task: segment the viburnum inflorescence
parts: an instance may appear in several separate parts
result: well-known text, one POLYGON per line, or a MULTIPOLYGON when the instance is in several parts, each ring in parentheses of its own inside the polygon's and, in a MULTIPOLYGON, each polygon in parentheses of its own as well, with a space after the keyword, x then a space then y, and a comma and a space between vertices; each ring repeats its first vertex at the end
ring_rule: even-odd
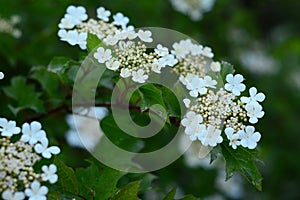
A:
POLYGON ((189 95, 183 101, 188 111, 181 123, 185 128, 185 133, 189 136, 192 141, 199 141, 205 146, 216 147, 219 143, 226 142, 234 149, 241 146, 251 149, 255 148, 261 136, 259 132, 256 132, 253 125, 257 123, 259 119, 263 117, 264 112, 260 104, 265 98, 264 93, 258 93, 254 86, 249 89, 249 96, 245 96, 246 87, 244 83, 244 77, 240 74, 235 74, 223 68, 231 69, 231 65, 225 62, 213 61, 214 54, 211 48, 203 45, 193 43, 191 39, 187 39, 172 43, 172 50, 159 43, 151 52, 145 44, 153 42, 152 33, 150 30, 136 30, 132 26, 128 26, 129 18, 120 13, 113 16, 113 22, 108 22, 111 12, 102 7, 97 9, 97 16, 100 20, 89 19, 88 22, 82 22, 88 19, 84 7, 68 6, 66 14, 59 25, 60 29, 59 34, 61 40, 68 41, 71 45, 78 44, 82 47, 86 47, 88 34, 96 35, 103 44, 99 46, 93 54, 98 63, 105 65, 107 69, 117 72, 123 78, 131 77, 134 82, 141 83, 145 83, 152 73, 161 73, 162 68, 168 67, 173 72, 178 75, 178 79, 186 88, 189 95), (80 41, 74 42, 73 32, 77 34, 86 34, 80 41), (74 28, 74 30, 65 30, 74 28))
POLYGON ((40 123, 35 121, 30 123, 24 123, 21 128, 17 127, 15 121, 9 121, 5 118, 0 118, 0 155, 1 159, 0 164, 0 191, 3 200, 9 200, 13 199, 18 200, 22 200, 27 196, 29 200, 37 199, 41 200, 45 199, 49 189, 45 186, 41 186, 41 183, 47 181, 52 184, 56 183, 58 179, 57 173, 57 168, 54 164, 44 165, 40 169, 36 169, 36 164, 43 161, 45 159, 50 159, 52 156, 60 153, 60 149, 55 146, 48 147, 48 140, 45 132, 42 128, 40 123))
POLYGON ((182 121, 182 124, 185 128, 185 132, 193 141, 198 140, 205 146, 209 146, 214 147, 219 143, 223 142, 222 130, 224 129, 225 136, 229 142, 229 145, 234 149, 241 145, 250 149, 254 149, 261 137, 260 133, 255 131, 253 124, 257 123, 259 118, 263 118, 264 112, 260 104, 265 98, 264 93, 257 93, 257 89, 255 87, 251 87, 249 91, 250 97, 242 96, 241 98, 241 93, 245 91, 246 86, 242 83, 244 79, 242 75, 238 74, 226 74, 226 84, 222 87, 215 87, 218 83, 209 76, 207 75, 203 78, 195 77, 189 82, 187 84, 187 88, 190 92, 188 93, 193 97, 184 99, 185 105, 188 111, 185 117, 182 121))

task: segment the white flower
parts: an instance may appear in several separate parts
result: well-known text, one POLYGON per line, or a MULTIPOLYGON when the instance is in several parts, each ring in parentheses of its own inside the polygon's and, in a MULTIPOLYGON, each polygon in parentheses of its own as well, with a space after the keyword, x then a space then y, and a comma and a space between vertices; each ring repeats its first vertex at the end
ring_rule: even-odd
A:
POLYGON ((207 130, 205 136, 201 138, 201 143, 205 146, 211 146, 213 147, 217 145, 217 144, 222 142, 223 140, 223 138, 221 136, 221 130, 217 129, 213 126, 212 125, 208 125, 207 130))
POLYGON ((37 144, 34 146, 35 151, 40 154, 42 154, 43 157, 48 159, 52 157, 52 153, 54 155, 56 155, 60 153, 60 151, 59 147, 55 146, 48 147, 48 144, 49 142, 47 138, 42 138, 40 142, 42 142, 37 144))
POLYGON ((112 46, 117 44, 119 40, 118 37, 110 35, 109 35, 105 38, 104 39, 105 44, 110 45, 112 46))
POLYGON ((134 26, 130 25, 131 26, 124 27, 123 30, 126 31, 134 31, 135 27, 134 29, 134 26))
POLYGON ((146 83, 144 82, 148 79, 148 75, 143 74, 145 73, 143 69, 139 69, 138 71, 133 71, 132 74, 132 80, 139 83, 146 83))
POLYGON ((247 116, 249 117, 249 121, 250 123, 254 124, 258 122, 258 118, 262 118, 264 115, 264 111, 262 111, 262 106, 256 102, 252 103, 250 103, 246 104, 245 109, 247 112, 247 116))
POLYGON ((177 58, 185 58, 185 56, 189 53, 189 49, 190 45, 193 45, 190 40, 186 39, 188 40, 181 40, 178 44, 177 42, 172 45, 172 46, 174 50, 170 51, 172 52, 172 54, 176 55, 177 58))
POLYGON ((147 30, 146 31, 140 30, 139 29, 138 33, 137 33, 139 38, 143 41, 149 43, 150 43, 154 40, 150 37, 152 36, 152 32, 147 30))
POLYGON ((124 31, 117 29, 115 33, 115 36, 113 37, 115 37, 119 40, 125 40, 127 37, 127 33, 128 32, 124 31))
POLYGON ((110 60, 112 56, 111 54, 111 50, 109 49, 105 50, 103 47, 100 47, 96 50, 98 51, 94 53, 94 58, 96 58, 97 59, 99 63, 104 63, 109 60, 110 60))
POLYGON ((121 64, 119 61, 115 61, 111 59, 110 60, 106 62, 106 67, 111 70, 116 71, 119 67, 121 64))
POLYGON ((75 24, 76 25, 80 24, 80 23, 88 18, 88 16, 87 16, 85 8, 81 6, 76 7, 72 5, 70 5, 67 9, 67 15, 66 13, 65 17, 71 17, 73 20, 75 24))
POLYGON ((42 127, 40 123, 35 121, 33 122, 31 122, 30 125, 28 123, 24 123, 22 126, 22 132, 23 134, 20 140, 24 142, 29 142, 30 145, 35 144, 43 138, 47 136, 46 135, 45 131, 41 130, 42 127))
POLYGON ((123 29, 126 28, 127 25, 129 21, 129 18, 125 16, 121 13, 120 12, 118 13, 113 16, 113 21, 114 19, 113 24, 114 24, 122 27, 123 29))
POLYGON ((191 54, 194 56, 199 55, 201 55, 203 50, 203 46, 202 45, 192 44, 190 47, 191 54))
POLYGON ((199 92, 201 95, 202 93, 202 95, 207 93, 206 82, 205 83, 204 79, 200 78, 196 76, 193 78, 192 78, 191 82, 187 84, 187 89, 190 90, 189 94, 193 97, 197 97, 199 92))
POLYGON ((211 48, 209 47, 204 47, 202 51, 202 55, 208 57, 209 58, 213 58, 214 56, 214 55, 211 48))
POLYGON ((43 172, 41 176, 43 181, 48 181, 52 184, 57 182, 58 178, 57 173, 56 175, 57 169, 57 167, 53 164, 52 163, 49 167, 45 165, 41 167, 43 172))
POLYGON ((151 67, 151 71, 155 72, 156 73, 161 73, 161 70, 162 66, 160 66, 162 65, 155 63, 159 61, 156 59, 155 58, 154 63, 152 63, 151 67))
POLYGON ((41 186, 39 182, 37 181, 35 181, 31 183, 31 188, 29 189, 28 187, 25 191, 26 196, 30 197, 29 198, 29 200, 45 200, 47 199, 46 196, 48 192, 48 188, 45 186, 41 186))
POLYGON ((136 39, 135 38, 139 35, 133 30, 128 30, 126 31, 127 35, 127 38, 130 40, 136 39))
POLYGON ((122 68, 120 72, 120 76, 124 78, 130 77, 131 75, 131 73, 129 69, 127 68, 122 68))
POLYGON ((193 124, 185 128, 185 134, 187 134, 192 141, 200 140, 205 137, 206 133, 206 126, 203 124, 193 124))
POLYGON ((135 39, 138 35, 137 34, 134 30, 116 30, 116 35, 114 37, 118 40, 125 40, 127 37, 130 41, 131 40, 135 39))
POLYGON ((99 7, 97 10, 97 17, 102 20, 106 22, 110 21, 109 20, 109 16, 111 15, 111 12, 108 10, 107 10, 103 7, 99 7))
POLYGON ((214 72, 220 72, 221 68, 221 66, 220 62, 212 62, 210 65, 211 70, 214 72))
POLYGON ((232 146, 233 149, 236 149, 241 143, 239 139, 240 139, 240 135, 236 133, 234 133, 234 129, 232 128, 226 128, 224 131, 229 141, 229 146, 232 146))
POLYGON ((244 129, 246 130, 242 130, 238 131, 238 133, 241 139, 241 145, 250 149, 254 149, 257 145, 257 143, 260 139, 261 138, 261 134, 259 132, 255 132, 255 128, 252 126, 248 126, 244 129))
POLYGON ((181 83, 182 81, 182 84, 186 85, 186 86, 190 84, 191 80, 196 76, 190 73, 188 73, 185 77, 181 75, 180 75, 179 79, 181 83))
POLYGON ((77 40, 77 43, 82 50, 85 50, 87 47, 87 36, 88 36, 86 32, 83 32, 79 33, 77 40))
POLYGON ((264 101, 265 97, 266 96, 262 93, 257 93, 257 89, 255 87, 251 87, 249 90, 250 97, 241 97, 241 101, 244 103, 248 104, 249 103, 253 103, 260 102, 264 101))
POLYGON ((25 196, 23 192, 16 192, 14 193, 13 191, 7 190, 3 192, 2 195, 3 200, 22 200, 26 197, 25 196))
POLYGON ((19 134, 21 130, 19 127, 16 127, 16 122, 14 121, 8 121, 8 120, 4 118, 0 118, 0 127, 1 135, 3 136, 10 137, 15 134, 19 134))
POLYGON ((66 41, 71 45, 73 46, 76 45, 78 40, 79 34, 77 30, 70 30, 72 31, 68 31, 65 38, 62 38, 62 40, 66 41))
POLYGON ((63 18, 61 20, 58 26, 60 29, 70 29, 74 28, 76 24, 75 23, 73 17, 72 17, 69 15, 68 15, 63 18))
POLYGON ((193 125, 195 124, 199 124, 203 122, 203 119, 201 115, 200 114, 196 114, 194 111, 190 111, 185 115, 184 119, 182 119, 181 123, 184 127, 188 127, 193 125))
POLYGON ((178 61, 173 54, 169 54, 159 59, 160 60, 165 63, 163 64, 166 65, 173 67, 171 66, 173 66, 177 64, 178 62, 178 61))
POLYGON ((58 35, 62 41, 66 41, 67 42, 71 45, 73 46, 78 44, 82 50, 86 49, 86 47, 87 33, 81 32, 83 33, 78 33, 78 31, 77 30, 73 30, 67 31, 63 29, 61 30, 59 30, 58 35))
POLYGON ((68 39, 68 31, 67 31, 63 29, 62 29, 58 31, 58 35, 62 41, 67 41, 68 39))
POLYGON ((242 82, 244 79, 242 75, 238 74, 237 73, 234 77, 232 74, 228 74, 226 77, 226 80, 227 82, 224 87, 227 91, 231 91, 234 95, 239 96, 246 88, 244 84, 242 82))
POLYGON ((4 77, 4 73, 2 72, 0 72, 0 79, 1 81, 4 77))
POLYGON ((204 79, 205 85, 206 87, 215 88, 215 86, 217 83, 217 81, 212 79, 210 76, 206 76, 202 79, 204 79))
POLYGON ((189 108, 190 106, 191 100, 186 98, 182 100, 184 101, 183 102, 186 108, 189 108))
POLYGON ((167 47, 164 47, 160 44, 158 44, 156 48, 154 50, 156 54, 162 57, 165 56, 169 54, 169 51, 167 47))

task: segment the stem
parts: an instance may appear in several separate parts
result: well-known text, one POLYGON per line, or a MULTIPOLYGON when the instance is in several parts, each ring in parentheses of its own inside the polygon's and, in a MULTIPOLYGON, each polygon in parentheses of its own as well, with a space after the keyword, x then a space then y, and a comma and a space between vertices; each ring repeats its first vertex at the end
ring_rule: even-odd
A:
MULTIPOLYGON (((24 122, 29 122, 39 120, 49 115, 61 112, 61 111, 65 111, 68 113, 72 113, 72 111, 68 106, 67 104, 63 104, 55 108, 49 110, 45 113, 34 115, 30 117, 25 118, 24 122)), ((106 107, 110 108, 111 106, 115 106, 120 108, 127 109, 128 107, 125 105, 118 103, 113 104, 109 102, 100 102, 93 104, 97 107, 106 107)), ((169 117, 171 123, 176 126, 180 126, 180 120, 175 117, 169 117)), ((129 104, 129 109, 134 111, 141 112, 141 108, 138 106, 134 105, 130 105, 129 104)), ((93 105, 90 103, 77 103, 79 104, 75 104, 75 106, 81 107, 85 107, 93 105)), ((157 113, 152 111, 148 109, 142 112, 144 112, 154 114, 160 117, 157 113)))
POLYGON ((87 200, 87 198, 86 198, 80 194, 78 194, 78 197, 84 200, 87 200))

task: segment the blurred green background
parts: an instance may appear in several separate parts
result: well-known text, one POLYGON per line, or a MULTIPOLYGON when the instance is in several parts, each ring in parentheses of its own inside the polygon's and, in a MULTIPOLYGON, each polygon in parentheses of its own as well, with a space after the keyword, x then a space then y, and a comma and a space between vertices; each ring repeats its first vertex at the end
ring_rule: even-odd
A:
MULTIPOLYGON (((244 184, 245 192, 243 199, 300 199, 300 130, 299 126, 300 118, 300 13, 300 0, 264 0, 216 0, 212 10, 205 13, 201 21, 193 21, 187 16, 174 10, 170 2, 166 0, 101 0, 97 1, 91 0, 80 1, 74 0, 0 0, 0 17, 9 19, 13 14, 21 16, 21 22, 16 26, 22 31, 22 36, 18 39, 4 33, 0 33, 0 71, 5 72, 5 79, 1 81, 1 87, 9 84, 11 78, 17 75, 27 76, 33 66, 46 66, 54 56, 64 56, 76 59, 81 55, 79 47, 72 47, 66 43, 59 41, 57 34, 59 21, 64 15, 66 7, 71 4, 85 6, 90 17, 96 17, 95 10, 102 5, 113 13, 122 12, 130 18, 130 23, 137 27, 162 27, 176 30, 190 36, 202 44, 213 48, 216 60, 224 60, 233 64, 238 72, 245 76, 247 86, 255 86, 266 94, 267 98, 263 104, 266 115, 259 123, 257 129, 262 133, 262 137, 259 148, 263 162, 259 166, 264 178, 263 192, 257 192, 246 180, 244 184)), ((214 184, 215 171, 211 170, 205 171, 202 167, 192 169, 183 165, 183 158, 168 167, 155 173, 160 176, 156 184, 163 190, 170 190, 170 185, 179 187, 185 193, 190 193, 200 197, 210 196, 218 190, 214 184)), ((51 134, 65 143, 63 134, 68 128, 67 124, 62 122, 54 131, 51 125, 56 124, 57 118, 49 117, 44 119, 51 134)), ((84 151, 66 146, 64 156, 67 163, 74 167, 83 165, 80 159, 73 155, 75 151, 81 153, 87 158, 88 154, 84 151)), ((8 103, 5 98, 1 98, 1 115, 14 117, 7 108, 8 103)))

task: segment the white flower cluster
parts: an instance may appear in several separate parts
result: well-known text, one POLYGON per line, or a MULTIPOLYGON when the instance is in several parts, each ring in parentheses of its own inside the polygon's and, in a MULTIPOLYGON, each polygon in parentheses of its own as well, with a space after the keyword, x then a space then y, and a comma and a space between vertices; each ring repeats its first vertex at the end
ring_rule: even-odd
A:
POLYGON ((203 76, 207 71, 207 66, 211 64, 212 69, 217 72, 220 68, 219 63, 212 63, 211 59, 214 55, 210 47, 204 47, 201 45, 195 44, 194 45, 190 39, 183 40, 176 42, 172 45, 172 51, 160 44, 157 45, 153 52, 146 52, 147 48, 145 44, 153 41, 152 37, 152 32, 148 30, 138 30, 137 32, 134 30, 127 30, 119 31, 119 30, 113 35, 109 35, 103 40, 106 45, 110 47, 110 49, 104 49, 103 47, 99 47, 94 55, 98 62, 105 64, 108 69, 119 72, 122 78, 132 77, 133 82, 143 83, 147 80, 151 72, 157 73, 161 73, 161 69, 167 66, 171 67, 174 72, 180 75, 180 81, 184 84, 189 81, 189 78, 193 76, 203 76), (138 42, 134 41, 137 39, 139 40, 138 42))
POLYGON ((88 19, 88 15, 86 14, 86 10, 84 7, 80 6, 77 7, 73 5, 68 6, 65 16, 61 20, 58 26, 59 28, 58 35, 62 41, 67 41, 71 46, 79 45, 81 49, 85 50, 87 47, 87 39, 88 33, 94 34, 100 39, 106 38, 109 35, 114 35, 118 31, 128 30, 132 30, 135 28, 132 26, 127 26, 128 22, 129 22, 129 18, 125 16, 121 13, 117 13, 117 14, 113 16, 113 23, 108 23, 111 12, 100 6, 97 10, 97 16, 98 20, 92 19, 88 19))
MULTIPOLYGON (((189 39, 185 39, 187 40, 183 40, 176 42, 172 45, 173 49, 172 48, 171 53, 175 56, 178 61, 177 65, 174 66, 173 69, 179 76, 180 74, 179 81, 185 85, 189 85, 187 83, 191 82, 194 77, 204 77, 206 73, 210 70, 216 72, 220 71, 220 62, 213 62, 212 59, 214 55, 211 48, 206 46, 203 46, 199 44, 195 44, 189 39)), ((205 81, 209 81, 208 79, 205 81)), ((212 83, 207 83, 210 84, 212 83)))
POLYGON ((46 196, 48 192, 48 188, 45 186, 41 186, 41 182, 47 181, 52 184, 56 183, 58 179, 57 173, 57 167, 53 164, 42 166, 40 172, 35 172, 35 164, 42 160, 44 158, 48 159, 52 157, 52 155, 56 155, 60 153, 60 149, 55 146, 48 147, 48 140, 45 132, 39 122, 24 123, 21 128, 17 127, 15 121, 9 121, 5 118, 0 118, 0 191, 3 200, 23 200, 27 196, 29 200, 42 200, 47 199, 46 196), (17 136, 21 133, 21 137, 17 136))
POLYGON ((215 2, 215 0, 170 0, 171 3, 175 10, 189 16, 192 20, 196 21, 200 20, 205 12, 209 12, 212 8, 215 2))
POLYGON ((221 63, 212 61, 213 54, 210 48, 206 49, 198 45, 194 45, 188 40, 173 45, 174 50, 172 51, 176 56, 180 63, 184 63, 194 55, 202 59, 194 59, 198 61, 179 68, 180 64, 172 67, 180 76, 179 80, 185 85, 188 90, 191 97, 183 100, 188 111, 181 123, 185 128, 185 133, 189 136, 192 141, 198 140, 205 146, 209 146, 213 147, 222 142, 226 136, 230 146, 235 149, 240 145, 251 149, 255 148, 261 136, 259 132, 256 132, 254 126, 250 125, 257 123, 259 118, 263 118, 264 112, 260 104, 265 98, 264 93, 258 93, 256 87, 251 87, 249 91, 250 97, 241 96, 241 93, 245 91, 247 87, 243 84, 244 78, 241 74, 227 74, 225 86, 220 79, 221 63), (223 125, 225 126, 224 135, 222 136, 223 125), (179 58, 185 58, 182 60, 179 58), (212 77, 215 77, 215 81, 212 77))
POLYGON ((244 79, 242 75, 238 74, 227 74, 226 79, 226 83, 224 87, 216 88, 217 82, 207 75, 203 78, 195 77, 187 84, 187 88, 190 92, 190 95, 195 98, 184 99, 185 106, 189 109, 185 117, 182 121, 182 124, 185 128, 185 133, 189 136, 192 141, 199 140, 205 146, 209 146, 214 147, 219 143, 223 142, 222 131, 224 124, 225 128, 224 131, 231 147, 235 149, 240 145, 251 149, 255 148, 261 136, 259 132, 256 132, 254 126, 250 125, 257 123, 259 118, 262 118, 264 114, 262 107, 259 103, 265 99, 265 95, 262 93, 257 93, 257 89, 255 87, 251 87, 249 91, 250 95, 248 98, 244 96, 240 97, 241 93, 246 89, 245 85, 242 83, 244 79))
MULTIPOLYGON (((167 66, 174 66, 178 62, 174 55, 170 54, 169 50, 161 45, 158 45, 154 52, 148 53, 146 45, 142 42, 152 42, 151 33, 150 31, 146 31, 140 30, 136 33, 133 29, 132 31, 128 31, 117 34, 114 36, 116 40, 117 44, 112 44, 111 49, 104 49, 103 47, 99 47, 94 55, 94 56, 98 61, 100 63, 105 63, 106 67, 111 70, 119 72, 121 77, 124 78, 131 77, 134 82, 141 83, 145 83, 149 76, 151 72, 157 73, 161 73, 161 69, 167 66), (133 40, 138 37, 142 41, 134 42, 133 40), (122 35, 123 39, 118 36, 122 35)), ((108 40, 103 40, 106 42, 108 40)))
MULTIPOLYGON (((257 143, 260 139, 260 133, 256 132, 254 128, 251 124, 257 123, 259 118, 263 118, 264 112, 260 104, 266 96, 262 93, 258 93, 255 87, 249 89, 250 97, 240 97, 241 93, 246 90, 246 86, 242 83, 244 80, 243 76, 239 74, 227 74, 225 86, 220 78, 221 76, 221 63, 213 61, 214 54, 211 48, 193 43, 190 39, 182 40, 173 44, 171 50, 159 43, 152 53, 147 48, 146 43, 153 43, 152 32, 148 30, 140 30, 136 31, 132 26, 127 26, 129 19, 119 12, 113 16, 113 22, 109 24, 110 12, 102 7, 97 9, 97 15, 101 22, 94 29, 92 24, 89 29, 84 29, 89 33, 97 35, 103 42, 106 46, 99 46, 93 56, 100 64, 104 64, 109 70, 116 71, 123 78, 131 77, 134 82, 141 83, 145 83, 151 73, 161 73, 162 68, 169 66, 171 70, 179 76, 179 81, 186 86, 189 91, 191 98, 183 100, 188 110, 188 112, 182 121, 182 125, 185 126, 185 132, 193 141, 198 140, 205 146, 209 146, 213 147, 224 141, 224 134, 222 138, 223 125, 225 125, 225 133, 230 146, 235 149, 240 145, 252 149, 256 147, 257 143), (96 29, 101 31, 96 33, 96 29), (214 80, 213 77, 219 77, 214 80)), ((81 16, 76 18, 87 19, 84 7, 79 7, 69 6, 65 19, 71 14, 70 8, 80 10, 81 16)))
POLYGON ((0 33, 6 33, 11 35, 16 38, 20 38, 22 34, 22 33, 19 29, 15 27, 21 20, 19 16, 15 15, 14 15, 8 20, 0 17, 0 33))
MULTIPOLYGON (((112 23, 108 23, 111 12, 102 7, 97 9, 97 16, 100 20, 89 19, 88 22, 82 22, 88 19, 84 7, 69 6, 67 12, 59 25, 61 29, 58 33, 62 40, 69 42, 72 46, 78 44, 82 49, 86 49, 86 41, 88 33, 96 35, 101 39, 106 46, 99 47, 94 54, 94 58, 101 64, 105 64, 108 69, 118 72, 122 78, 131 77, 134 82, 143 83, 148 79, 151 72, 157 73, 161 73, 161 69, 167 66, 173 67, 173 69, 176 73, 181 75, 181 82, 186 83, 192 75, 203 76, 207 70, 206 68, 212 63, 211 59, 214 55, 210 47, 203 47, 202 45, 194 44, 189 39, 176 42, 172 45, 173 49, 170 50, 159 43, 153 52, 149 52, 145 43, 151 43, 153 40, 151 31, 147 30, 140 30, 136 31, 133 26, 128 26, 129 18, 120 13, 114 14, 112 23), (76 30, 69 30, 73 28, 76 30), (81 33, 82 37, 79 36, 81 33)), ((210 65, 216 70, 221 67, 217 63, 210 65)))
POLYGON ((2 72, 0 72, 0 79, 1 81, 4 77, 4 73, 2 72))
MULTIPOLYGON (((122 13, 118 13, 113 16, 114 21, 111 23, 122 28, 115 31, 103 38, 103 43, 109 47, 108 50, 100 46, 94 54, 94 58, 101 64, 105 64, 108 69, 118 72, 122 78, 131 77, 134 82, 143 83, 147 80, 151 72, 157 73, 161 73, 161 69, 167 66, 174 66, 178 62, 174 55, 170 53, 168 49, 159 44, 153 52, 148 53, 145 43, 151 43, 153 40, 151 31, 147 30, 141 30, 135 31, 132 25, 127 27, 129 21, 128 17, 124 17, 122 13)), ((101 7, 101 13, 110 12, 101 7)), ((102 17, 102 20, 108 21, 109 14, 106 18, 102 17)))

